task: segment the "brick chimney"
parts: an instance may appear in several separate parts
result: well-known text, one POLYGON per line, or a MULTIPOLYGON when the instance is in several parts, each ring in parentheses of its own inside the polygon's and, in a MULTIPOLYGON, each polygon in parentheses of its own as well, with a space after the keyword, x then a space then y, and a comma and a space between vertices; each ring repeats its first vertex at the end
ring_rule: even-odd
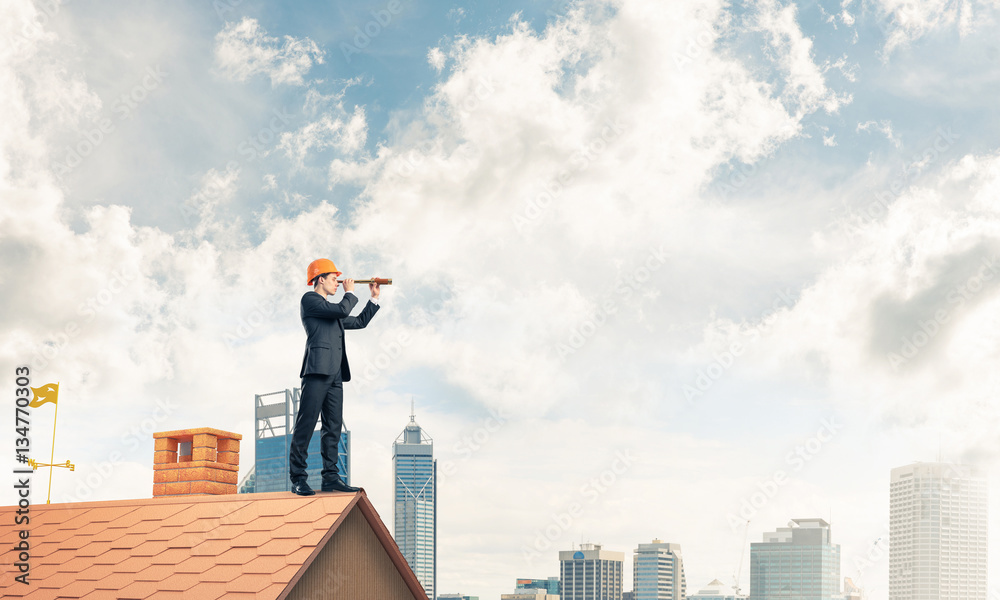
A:
POLYGON ((242 435, 210 428, 195 428, 153 434, 155 443, 153 496, 213 495, 236 494, 239 465, 239 447, 242 435))

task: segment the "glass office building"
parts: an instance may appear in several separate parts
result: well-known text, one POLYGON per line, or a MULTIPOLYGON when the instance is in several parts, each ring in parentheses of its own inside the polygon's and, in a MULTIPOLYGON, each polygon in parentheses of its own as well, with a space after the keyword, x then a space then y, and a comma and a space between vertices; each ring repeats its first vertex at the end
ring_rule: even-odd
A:
POLYGON ((433 441, 415 422, 415 416, 411 413, 410 421, 393 444, 394 506, 394 538, 400 550, 431 600, 435 600, 436 588, 436 461, 433 457, 433 441))
MULTIPOLYGON (((300 388, 295 388, 266 394, 255 395, 255 459, 253 468, 244 478, 239 487, 239 493, 291 491, 288 458, 293 427, 299 404, 300 388)), ((321 483, 322 458, 320 452, 321 422, 319 420, 308 447, 307 468, 307 482, 316 490, 320 489, 321 483)), ((338 469, 342 479, 350 485, 351 480, 350 461, 350 432, 343 427, 339 444, 338 469)))
POLYGON ((551 577, 547 579, 540 579, 522 578, 516 580, 516 590, 544 589, 548 594, 555 595, 560 595, 560 582, 558 577, 551 577))
POLYGON ((623 571, 624 553, 603 550, 600 544, 580 544, 579 550, 559 551, 561 600, 622 600, 623 586, 623 571))
POLYGON ((988 595, 988 491, 985 479, 969 466, 942 463, 917 463, 891 470, 890 494, 889 600, 985 600, 988 595))
POLYGON ((657 539, 648 544, 640 544, 633 554, 633 600, 685 600, 686 586, 680 544, 665 543, 657 539))
POLYGON ((822 519, 794 519, 789 526, 776 531, 764 533, 763 542, 751 544, 750 566, 751 583, 750 600, 840 600, 840 546, 832 543, 829 523, 822 519))

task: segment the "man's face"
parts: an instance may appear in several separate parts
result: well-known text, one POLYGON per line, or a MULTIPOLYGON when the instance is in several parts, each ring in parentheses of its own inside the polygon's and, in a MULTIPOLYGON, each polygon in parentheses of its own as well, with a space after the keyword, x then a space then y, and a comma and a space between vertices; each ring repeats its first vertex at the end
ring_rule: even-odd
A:
POLYGON ((320 279, 320 286, 326 294, 330 295, 335 294, 339 286, 336 274, 332 274, 320 279))

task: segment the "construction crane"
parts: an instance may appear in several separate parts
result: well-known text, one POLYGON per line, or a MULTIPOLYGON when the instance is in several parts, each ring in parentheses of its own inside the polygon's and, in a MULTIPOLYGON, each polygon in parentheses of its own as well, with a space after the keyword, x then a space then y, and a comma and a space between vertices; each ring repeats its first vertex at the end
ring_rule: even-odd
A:
MULTIPOLYGON (((867 600, 868 596, 868 592, 866 587, 864 584, 864 569, 860 569, 858 575, 858 582, 856 585, 860 594, 861 600, 867 600)), ((873 550, 881 543, 883 538, 879 537, 873 542, 869 548, 869 557, 873 550)))
POLYGON ((740 577, 745 556, 746 547, 748 539, 748 533, 750 520, 747 520, 745 526, 745 533, 743 543, 741 549, 741 555, 734 577, 734 584, 732 587, 737 597, 741 596, 740 577))

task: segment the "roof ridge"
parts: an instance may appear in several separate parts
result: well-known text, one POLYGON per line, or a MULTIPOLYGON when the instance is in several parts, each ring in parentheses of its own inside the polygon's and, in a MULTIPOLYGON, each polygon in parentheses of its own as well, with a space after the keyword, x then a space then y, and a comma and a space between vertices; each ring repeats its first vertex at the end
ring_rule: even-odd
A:
MULTIPOLYGON (((206 502, 240 502, 271 500, 287 500, 291 497, 298 498, 305 502, 309 502, 323 499, 335 494, 344 496, 344 493, 324 493, 306 497, 296 495, 291 492, 267 492, 263 493, 244 494, 200 495, 160 496, 145 498, 135 498, 115 500, 99 500, 84 502, 70 502, 47 504, 32 504, 31 510, 78 510, 82 508, 89 508, 106 507, 110 505, 121 506, 142 506, 150 503, 171 504, 181 503, 186 504, 206 502)), ((18 509, 17 505, 0 506, 0 511, 13 510, 18 509)), ((355 495, 361 492, 350 493, 355 495)))

